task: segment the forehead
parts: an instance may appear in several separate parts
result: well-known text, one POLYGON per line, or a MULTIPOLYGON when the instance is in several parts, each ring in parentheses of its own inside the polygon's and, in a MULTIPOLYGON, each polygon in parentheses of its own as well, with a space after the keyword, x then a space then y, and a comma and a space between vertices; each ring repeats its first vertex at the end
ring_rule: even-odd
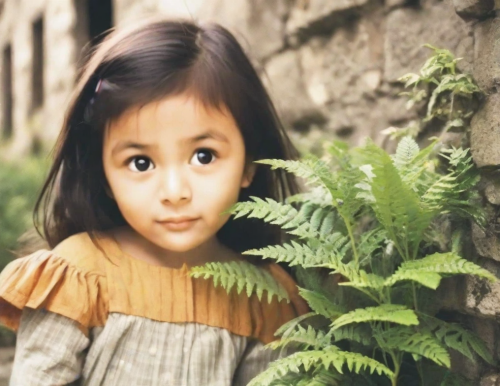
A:
POLYGON ((169 97, 141 106, 133 107, 127 110, 119 117, 108 124, 106 130, 106 141, 129 139, 134 140, 155 140, 155 138, 167 136, 176 139, 190 138, 208 130, 215 133, 219 132, 228 137, 241 134, 229 110, 223 106, 219 109, 214 107, 205 106, 200 100, 195 97, 187 95, 178 95, 169 97))

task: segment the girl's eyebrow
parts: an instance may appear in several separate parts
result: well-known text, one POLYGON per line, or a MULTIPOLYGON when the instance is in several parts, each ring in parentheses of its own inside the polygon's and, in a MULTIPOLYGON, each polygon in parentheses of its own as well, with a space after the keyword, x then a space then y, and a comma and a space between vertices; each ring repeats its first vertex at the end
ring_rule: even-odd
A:
POLYGON ((142 150, 151 147, 151 145, 138 143, 129 141, 121 141, 114 147, 111 153, 113 155, 122 151, 126 149, 132 148, 142 150))
POLYGON ((187 139, 187 141, 193 143, 204 140, 205 139, 209 139, 209 138, 217 140, 224 142, 229 142, 226 136, 223 134, 217 131, 212 129, 208 129, 207 131, 199 135, 187 139))
MULTIPOLYGON (((225 135, 215 130, 210 129, 203 133, 193 137, 185 140, 186 142, 195 143, 207 139, 213 139, 218 140, 224 142, 229 142, 225 135)), ((141 150, 148 149, 157 145, 154 145, 139 143, 131 141, 119 141, 112 151, 112 156, 126 149, 130 149, 131 148, 141 150)))

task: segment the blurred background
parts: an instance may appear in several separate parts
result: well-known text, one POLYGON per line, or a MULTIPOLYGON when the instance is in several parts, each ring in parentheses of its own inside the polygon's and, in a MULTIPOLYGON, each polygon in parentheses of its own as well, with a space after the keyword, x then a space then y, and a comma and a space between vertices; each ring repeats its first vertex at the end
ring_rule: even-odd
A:
POLYGON ((387 141, 380 131, 391 126, 403 126, 414 118, 415 112, 405 109, 406 100, 397 95, 403 90, 397 79, 403 74, 418 70, 430 51, 421 46, 427 43, 451 50, 456 56, 465 58, 459 63, 463 70, 470 73, 474 52, 474 28, 466 17, 477 11, 471 4, 479 1, 458 0, 165 0, 0 0, 0 242, 0 270, 12 256, 7 250, 12 249, 19 234, 29 226, 33 201, 48 164, 47 159, 63 121, 63 114, 80 69, 91 47, 99 43, 109 29, 148 16, 162 14, 167 16, 219 22, 234 33, 250 55, 272 95, 284 122, 302 151, 314 150, 321 140, 336 137, 357 145, 368 135, 380 143, 387 141))
MULTIPOLYGON (((270 92, 285 124, 299 148, 304 151, 314 151, 322 139, 339 138, 358 145, 367 135, 386 147, 391 145, 381 131, 391 126, 402 127, 415 118, 415 112, 405 109, 406 99, 399 96, 403 86, 396 80, 405 73, 417 71, 430 52, 421 46, 426 43, 451 50, 457 57, 462 57, 461 69, 474 74, 484 88, 492 88, 492 72, 487 73, 488 62, 474 59, 493 46, 492 39, 497 29, 494 0, 121 0, 0 0, 0 269, 13 258, 12 252, 20 235, 30 229, 33 204, 47 169, 50 150, 57 137, 71 92, 90 47, 100 42, 110 28, 130 23, 142 17, 161 14, 167 16, 219 22, 234 33, 250 55, 270 92)), ((0 363, 8 363, 12 351, 1 352, 0 363)), ((6 379, 9 369, 7 364, 0 374, 6 379)), ((14 341, 5 333, 4 346, 14 341)))

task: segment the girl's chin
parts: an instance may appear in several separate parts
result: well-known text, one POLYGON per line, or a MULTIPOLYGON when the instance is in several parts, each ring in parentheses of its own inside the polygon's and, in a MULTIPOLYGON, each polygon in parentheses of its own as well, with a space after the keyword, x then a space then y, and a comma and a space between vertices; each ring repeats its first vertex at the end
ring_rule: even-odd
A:
POLYGON ((181 237, 180 234, 178 238, 174 236, 168 238, 168 240, 160 240, 154 244, 158 245, 157 246, 168 251, 178 253, 183 253, 188 252, 201 246, 209 240, 202 239, 204 240, 194 240, 190 237, 181 237))

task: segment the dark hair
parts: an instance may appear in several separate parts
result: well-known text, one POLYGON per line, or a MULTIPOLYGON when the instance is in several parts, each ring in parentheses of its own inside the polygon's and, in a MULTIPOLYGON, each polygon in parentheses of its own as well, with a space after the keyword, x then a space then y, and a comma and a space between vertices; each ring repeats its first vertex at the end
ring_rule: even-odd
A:
MULTIPOLYGON (((241 131, 249 160, 268 158, 293 159, 297 154, 278 119, 275 109, 253 66, 232 34, 217 24, 198 25, 189 21, 175 20, 154 20, 111 33, 94 51, 82 72, 54 150, 54 161, 35 207, 34 220, 38 233, 40 210, 43 214, 43 233, 51 249, 69 236, 86 231, 95 239, 95 233, 126 224, 116 204, 106 193, 106 182, 101 157, 104 131, 108 122, 119 117, 127 109, 183 93, 192 93, 207 107, 219 108, 226 107, 231 113, 241 131)), ((235 220, 230 218, 217 235, 222 242, 237 252, 280 242, 280 233, 276 228, 254 219, 235 220)), ((247 200, 249 196, 268 197, 279 200, 297 192, 297 186, 293 177, 281 171, 272 171, 267 167, 258 167, 250 187, 241 190, 239 200, 247 200)))

